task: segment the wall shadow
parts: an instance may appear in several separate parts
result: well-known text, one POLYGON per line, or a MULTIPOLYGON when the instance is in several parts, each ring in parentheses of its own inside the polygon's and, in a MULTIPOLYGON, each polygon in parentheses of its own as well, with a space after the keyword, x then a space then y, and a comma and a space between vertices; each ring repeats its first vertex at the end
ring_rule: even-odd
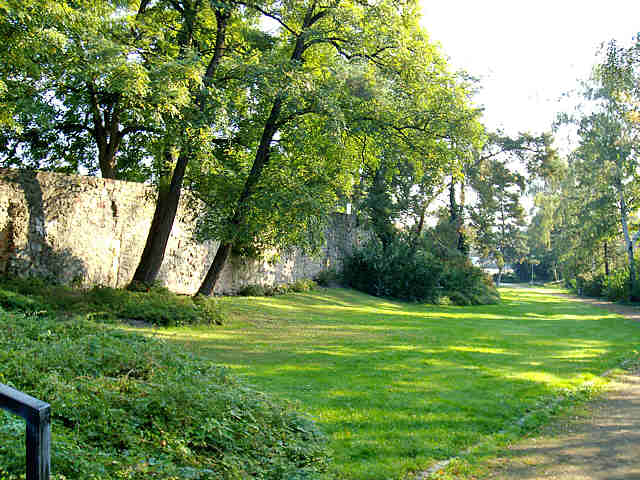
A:
MULTIPOLYGON (((0 274, 7 276, 36 276, 58 283, 69 283, 80 282, 86 277, 87 269, 85 261, 77 256, 68 248, 56 249, 48 237, 45 198, 37 170, 24 170, 8 171, 4 170, 3 180, 16 186, 24 194, 24 203, 19 199, 9 199, 7 210, 7 222, 0 234, 0 274)), ((70 181, 65 181, 61 175, 57 180, 56 196, 46 199, 50 205, 59 202, 63 196, 71 191, 72 186, 70 181)))

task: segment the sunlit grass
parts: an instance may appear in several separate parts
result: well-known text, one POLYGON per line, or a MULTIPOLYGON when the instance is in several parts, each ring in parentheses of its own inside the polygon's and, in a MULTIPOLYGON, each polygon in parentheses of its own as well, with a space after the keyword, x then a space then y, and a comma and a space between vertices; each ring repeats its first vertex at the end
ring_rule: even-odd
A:
POLYGON ((234 319, 222 327, 197 327, 154 330, 155 334, 184 345, 187 349, 226 365, 261 389, 298 402, 301 409, 313 415, 330 438, 334 454, 333 478, 344 479, 401 479, 410 472, 420 471, 500 432, 542 401, 558 394, 562 389, 575 389, 633 354, 640 337, 639 325, 587 305, 552 296, 545 289, 502 289, 502 305, 466 307, 405 304, 378 299, 349 290, 334 289, 279 297, 223 299, 234 319))

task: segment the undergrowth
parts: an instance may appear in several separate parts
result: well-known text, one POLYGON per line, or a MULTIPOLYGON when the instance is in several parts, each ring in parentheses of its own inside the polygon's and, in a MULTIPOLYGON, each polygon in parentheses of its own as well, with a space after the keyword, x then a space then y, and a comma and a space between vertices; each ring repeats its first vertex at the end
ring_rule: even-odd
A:
POLYGON ((239 296, 269 296, 282 295, 294 292, 295 293, 301 293, 308 292, 316 288, 318 284, 314 280, 302 279, 289 284, 264 285, 260 284, 248 284, 237 292, 239 296))
POLYGON ((446 305, 451 303, 462 306, 495 304, 499 302, 500 297, 492 282, 480 268, 473 266, 466 256, 458 254, 449 255, 445 258, 434 255, 423 242, 414 243, 413 238, 406 236, 398 236, 393 242, 385 246, 376 239, 372 239, 361 247, 356 249, 345 259, 343 276, 346 284, 358 290, 375 296, 446 305))
POLYGON ((0 282, 0 307, 7 311, 26 313, 44 313, 81 314, 88 318, 105 320, 116 319, 136 320, 163 326, 176 326, 188 324, 222 324, 226 317, 217 299, 213 297, 178 295, 162 287, 152 287, 145 291, 132 291, 99 286, 88 289, 81 289, 60 285, 54 285, 37 278, 2 278, 0 282))
MULTIPOLYGON (((65 320, 49 315, 6 314, 0 310, 0 381, 52 404, 52 479, 213 479, 312 479, 325 468, 327 460, 324 438, 311 420, 295 412, 290 406, 252 389, 240 382, 225 369, 187 354, 184 350, 155 339, 77 317, 65 320)), ((9 480, 24 478, 24 422, 0 411, 0 479, 9 480)), ((24 300, 17 296, 12 300, 19 303, 24 300)))

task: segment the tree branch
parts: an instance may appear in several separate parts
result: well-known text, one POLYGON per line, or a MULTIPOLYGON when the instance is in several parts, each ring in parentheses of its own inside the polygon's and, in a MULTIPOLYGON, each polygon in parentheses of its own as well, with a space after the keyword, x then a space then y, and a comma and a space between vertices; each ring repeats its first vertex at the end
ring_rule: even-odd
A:
POLYGON ((294 35, 297 36, 300 34, 293 29, 293 28, 288 26, 282 19, 275 14, 269 12, 254 4, 241 1, 237 1, 237 3, 246 7, 251 8, 259 12, 263 15, 274 20, 281 25, 281 26, 294 35))
POLYGON ((298 111, 297 111, 286 117, 282 118, 280 118, 276 124, 278 128, 279 128, 295 118, 311 113, 317 113, 317 112, 313 107, 309 107, 298 111))

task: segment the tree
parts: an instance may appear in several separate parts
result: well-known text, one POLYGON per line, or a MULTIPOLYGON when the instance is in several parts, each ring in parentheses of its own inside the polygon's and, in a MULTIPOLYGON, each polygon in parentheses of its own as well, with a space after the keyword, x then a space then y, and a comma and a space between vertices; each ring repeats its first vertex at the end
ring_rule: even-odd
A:
MULTIPOLYGON (((603 50, 604 60, 594 68, 593 75, 585 85, 583 96, 588 103, 588 110, 578 110, 574 116, 564 115, 562 121, 573 123, 577 127, 578 146, 571 154, 572 168, 576 181, 584 188, 576 194, 579 212, 583 221, 579 227, 580 236, 592 245, 588 250, 603 249, 605 270, 608 271, 609 242, 621 230, 627 256, 631 297, 637 296, 637 270, 635 262, 635 249, 640 233, 632 231, 638 227, 632 223, 633 214, 639 207, 640 193, 637 173, 638 167, 638 113, 640 109, 638 90, 638 45, 628 49, 621 48, 611 41, 603 50)), ((585 270, 595 270, 596 262, 592 259, 603 257, 596 254, 586 261, 585 270)))
MULTIPOLYGON (((215 105, 220 102, 220 84, 222 80, 216 78, 223 57, 227 48, 226 44, 233 12, 237 4, 186 1, 170 1, 170 12, 176 16, 177 26, 172 29, 178 33, 171 35, 171 25, 163 31, 167 44, 161 53, 173 54, 175 63, 179 64, 194 62, 192 82, 186 82, 187 90, 184 94, 187 101, 176 121, 168 122, 173 127, 170 132, 183 132, 177 135, 170 134, 165 137, 160 150, 166 165, 173 167, 160 183, 153 218, 140 261, 135 271, 130 286, 134 288, 138 285, 152 285, 160 270, 180 199, 188 164, 195 157, 205 157, 212 154, 209 144, 213 142, 214 133, 220 126, 215 105)), ((158 18, 157 10, 153 15, 158 18)))
MULTIPOLYGON (((395 97, 398 78, 408 74, 401 68, 412 53, 409 49, 424 40, 415 20, 415 5, 390 2, 356 5, 340 2, 326 7, 314 1, 291 8, 285 7, 270 15, 279 20, 282 26, 270 62, 275 60, 277 68, 267 68, 267 72, 275 71, 275 77, 269 77, 270 86, 256 81, 257 88, 251 92, 258 122, 250 121, 248 141, 241 155, 251 154, 250 168, 244 170, 242 185, 234 193, 227 212, 212 230, 221 243, 214 260, 199 290, 200 295, 211 293, 226 261, 234 247, 264 242, 275 223, 263 221, 266 206, 286 192, 285 183, 278 185, 270 182, 271 173, 282 168, 282 161, 291 157, 285 148, 303 152, 297 148, 304 144, 306 152, 311 145, 300 142, 304 135, 331 135, 324 126, 334 126, 338 149, 321 155, 326 161, 325 165, 340 165, 333 156, 337 154, 352 163, 357 158, 355 146, 365 135, 353 134, 384 127, 395 138, 404 138, 407 146, 414 137, 425 134, 426 112, 412 122, 407 117, 402 125, 386 117, 392 110, 397 117, 409 94, 405 92, 395 97), (369 97, 368 90, 382 94, 369 97), (334 117, 342 122, 328 122, 334 117), (305 131, 299 126, 314 127, 305 131)), ((343 182, 325 182, 325 192, 335 191, 335 186, 347 193, 353 180, 345 177, 343 182)), ((298 221, 288 225, 292 232, 305 225, 304 217, 321 221, 321 217, 299 210, 298 221)), ((385 152, 385 145, 376 145, 375 152, 385 152)), ((328 169, 329 174, 341 172, 343 167, 328 169)), ((422 68, 425 75, 429 72, 423 63, 422 68)), ((299 165, 300 172, 304 172, 305 166, 299 165)), ((307 153, 301 158, 311 160, 307 153)), ((277 218, 287 218, 278 212, 277 218)), ((348 173, 356 173, 353 167, 348 173)))
POLYGON ((523 228, 525 225, 524 210, 520 203, 520 198, 525 189, 524 176, 509 169, 500 160, 492 159, 482 164, 476 173, 475 182, 478 200, 471 213, 471 224, 475 232, 475 244, 483 258, 492 260, 498 267, 498 273, 497 284, 500 284, 502 274, 505 266, 520 261, 526 253, 526 248, 523 228))
POLYGON ((92 173, 99 169, 103 177, 153 181, 159 186, 156 208, 145 247, 133 281, 151 284, 157 276, 175 216, 188 164, 191 158, 208 154, 210 140, 219 127, 217 112, 225 97, 214 81, 223 53, 230 23, 238 60, 251 56, 253 47, 241 34, 252 35, 251 25, 257 20, 255 13, 243 13, 241 20, 232 18, 232 11, 239 8, 238 4, 190 0, 102 0, 96 1, 8 0, 0 28, 9 40, 0 47, 4 51, 0 87, 0 109, 11 121, 4 121, 2 135, 4 164, 70 171, 87 170, 92 173))
POLYGON ((397 232, 396 225, 412 226, 414 246, 423 232, 428 211, 434 201, 444 190, 448 178, 459 179, 462 175, 463 160, 470 150, 480 147, 483 140, 483 129, 478 120, 480 112, 470 102, 473 92, 473 85, 465 75, 451 73, 436 48, 423 38, 419 44, 411 49, 412 54, 399 69, 404 74, 392 79, 388 94, 393 100, 382 103, 384 110, 376 102, 363 112, 355 111, 351 134, 362 159, 359 182, 353 200, 359 211, 363 212, 382 243, 388 245, 397 232))
POLYGON ((13 127, 3 129, 0 153, 5 164, 69 171, 85 169, 91 173, 99 171, 103 178, 148 179, 151 174, 141 159, 152 156, 147 144, 148 136, 162 127, 158 112, 177 109, 183 106, 178 84, 184 77, 186 69, 180 68, 168 69, 165 61, 146 55, 150 40, 141 35, 140 22, 148 2, 106 1, 54 2, 50 0, 31 0, 24 2, 9 0, 2 21, 4 67, 1 74, 6 87, 2 102, 10 109, 13 127))

